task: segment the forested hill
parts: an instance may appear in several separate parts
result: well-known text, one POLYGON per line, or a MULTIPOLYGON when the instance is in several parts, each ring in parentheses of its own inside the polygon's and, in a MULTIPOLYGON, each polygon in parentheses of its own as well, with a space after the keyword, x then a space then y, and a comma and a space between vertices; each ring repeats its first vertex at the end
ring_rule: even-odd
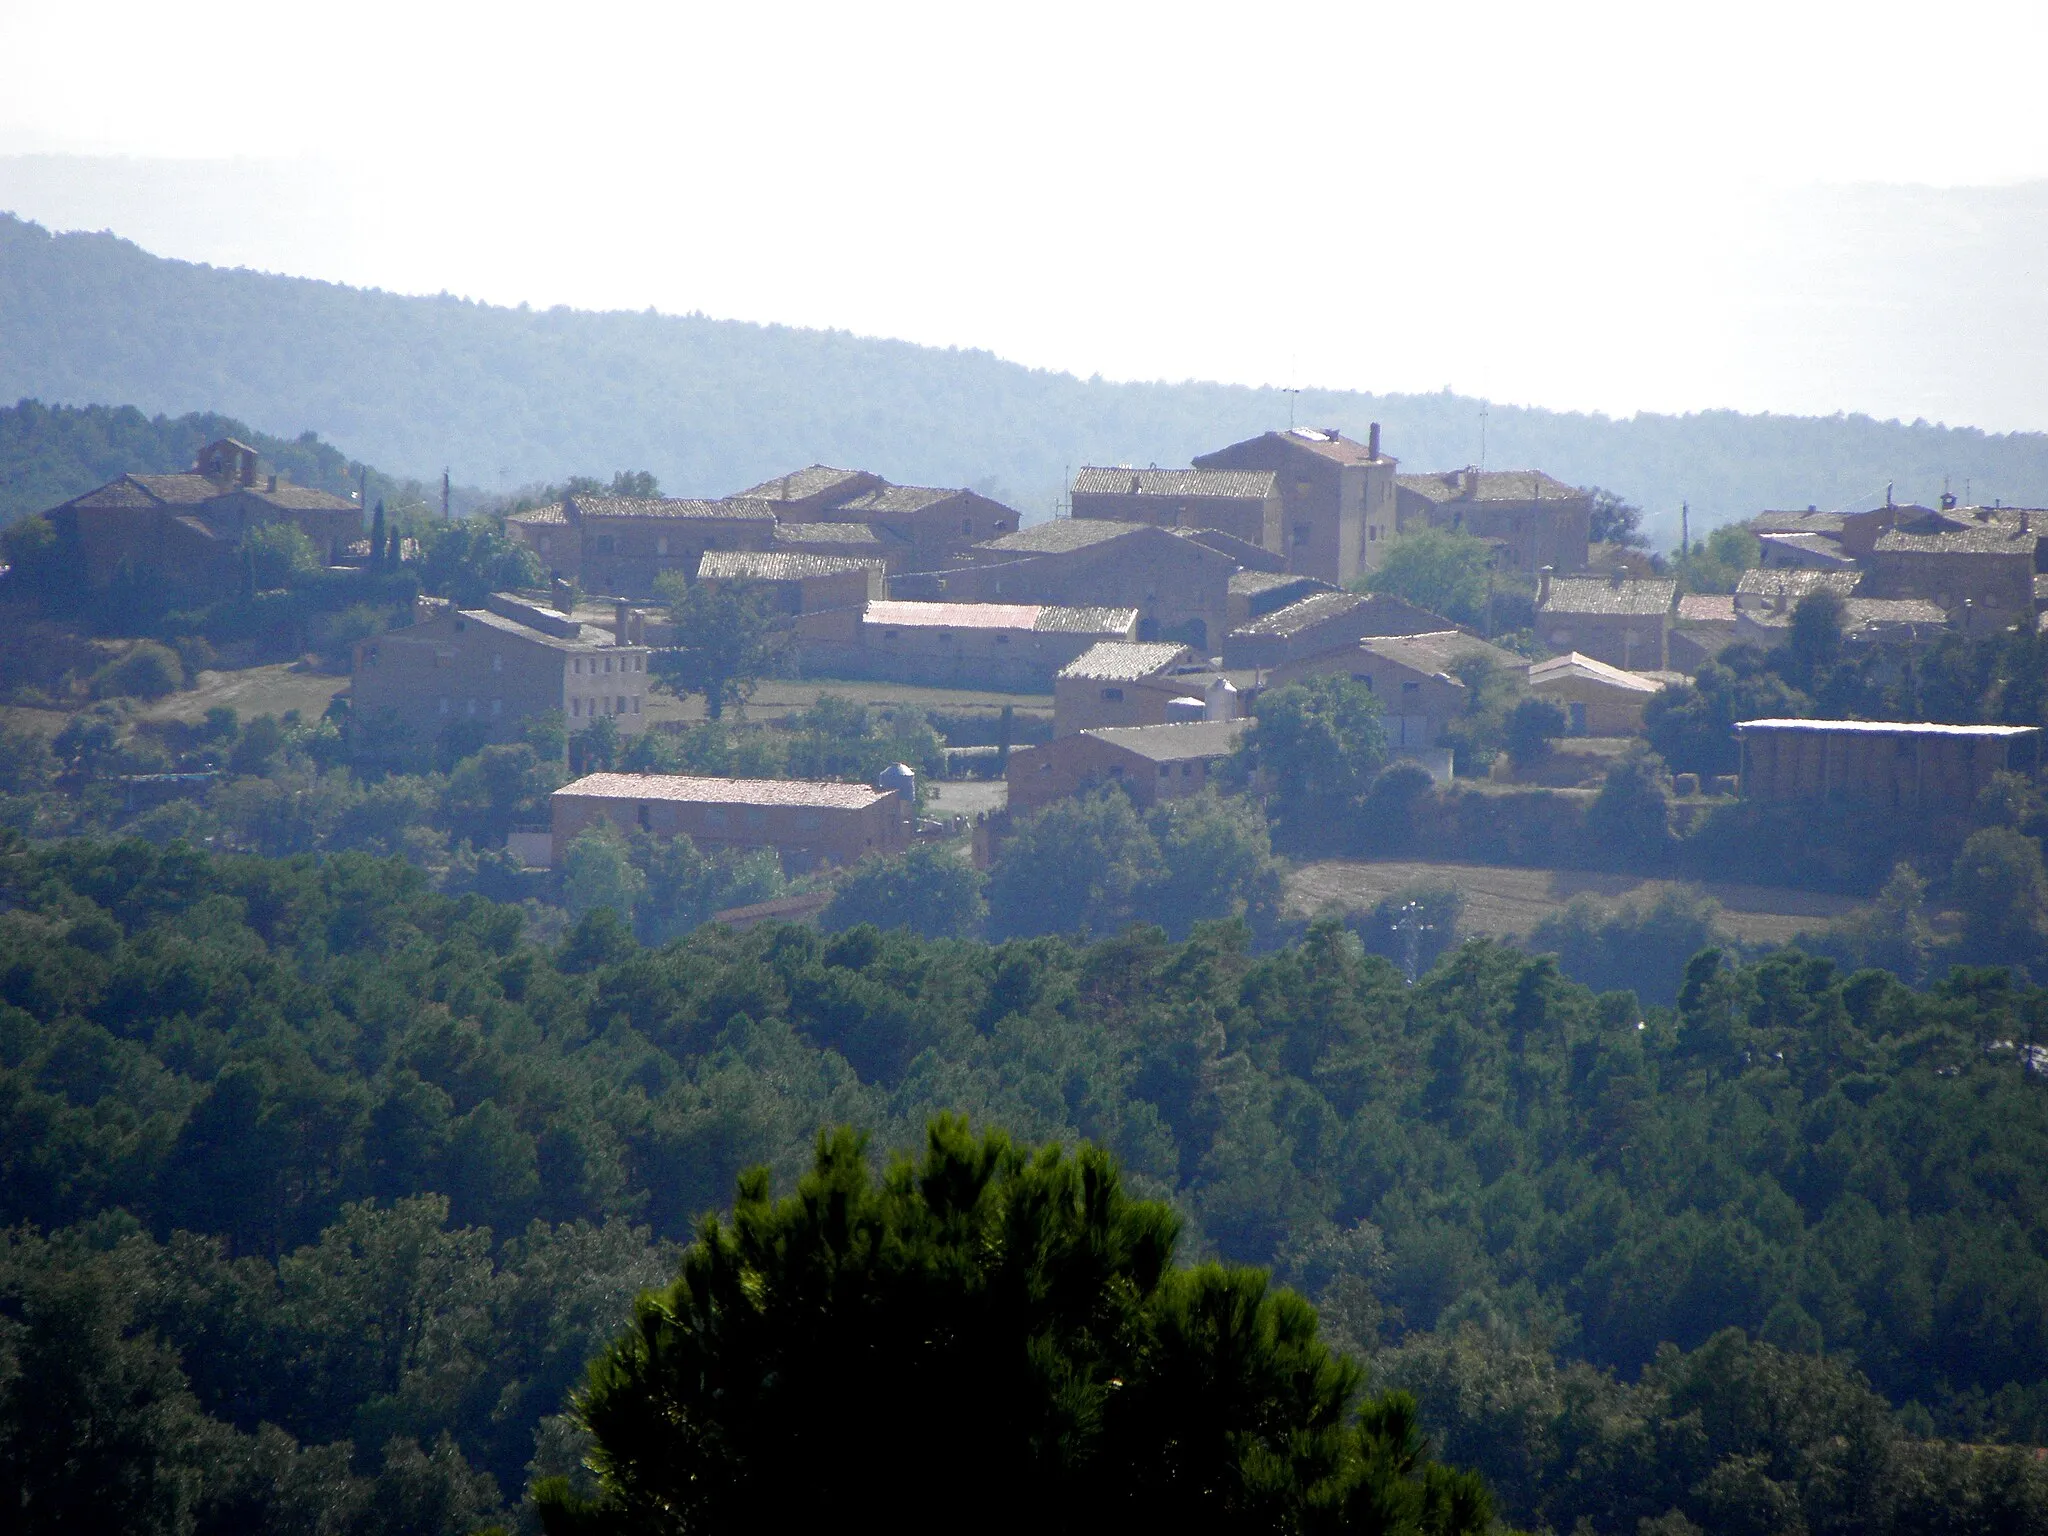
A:
MULTIPOLYGON (((312 429, 361 457, 425 478, 452 464, 457 480, 491 489, 628 467, 651 469, 672 494, 722 494, 810 460, 866 465, 900 482, 974 484, 1039 517, 1049 511, 1069 468, 1086 462, 1170 463, 1289 419, 1283 393, 1201 383, 1111 383, 1026 368, 983 353, 691 316, 493 308, 449 297, 413 297, 164 260, 109 234, 60 234, 0 213, 0 398, 135 404, 146 412, 225 411, 284 437, 312 429)), ((1872 421, 1711 413, 1622 419, 1495 406, 1486 426, 1489 463, 1534 463, 1575 482, 1605 485, 1650 508, 1657 531, 1673 536, 1678 502, 1689 499, 1702 526, 1775 506, 1866 502, 1894 480, 1902 497, 1932 500, 1946 478, 1984 501, 2048 503, 2048 437, 1872 421)), ((1361 432, 1369 419, 1384 422, 1388 446, 1412 469, 1458 467, 1478 458, 1480 401, 1451 394, 1381 395, 1304 391, 1295 406, 1300 420, 1361 432)))

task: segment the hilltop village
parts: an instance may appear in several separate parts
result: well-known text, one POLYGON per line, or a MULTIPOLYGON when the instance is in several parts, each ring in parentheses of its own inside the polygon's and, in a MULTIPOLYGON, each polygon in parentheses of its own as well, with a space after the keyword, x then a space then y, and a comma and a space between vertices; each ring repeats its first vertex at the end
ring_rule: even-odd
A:
MULTIPOLYGON (((184 614, 290 610, 302 666, 345 677, 319 721, 328 759, 366 780, 529 752, 539 776, 467 835, 468 858, 498 859, 514 889, 558 893, 578 839, 684 843, 707 857, 773 856, 766 914, 804 919, 828 907, 844 871, 933 842, 988 870, 1025 820, 1113 786, 1141 816, 1177 803, 1249 796, 1287 854, 1407 854, 1560 867, 1633 859, 1647 872, 1676 866, 1681 844, 1721 849, 1697 871, 1800 884, 1841 880, 1695 837, 1722 809, 1847 804, 1933 826, 1967 813, 2001 776, 2038 774, 2038 723, 1993 700, 1921 710, 1936 656, 2039 634, 2048 595, 2048 531, 2029 509, 1885 504, 1839 512, 1765 512, 1667 556, 1650 553, 1621 499, 1532 469, 1405 472, 1374 424, 1355 438, 1336 428, 1278 428, 1166 468, 1095 464, 1075 473, 1058 517, 1035 522, 977 490, 895 484, 873 469, 808 465, 713 500, 664 497, 647 475, 578 482, 468 520, 366 516, 361 495, 295 485, 239 439, 210 442, 183 474, 131 473, 67 501, 10 535, 16 601, 184 614), (1272 708, 1335 719, 1364 710, 1372 726, 1341 741, 1345 803, 1323 803, 1312 834, 1294 780, 1314 753, 1260 725, 1272 708), (1657 831, 1631 856, 1585 826, 1587 807, 1620 783, 1655 799, 1657 831), (1364 811, 1379 782, 1408 784, 1398 832, 1364 811), (789 749, 837 733, 858 737, 857 750, 789 749), (748 708, 762 688, 799 706, 748 708)), ((206 802, 230 767, 232 727, 216 722, 217 742, 162 730, 116 779, 124 803, 179 825, 169 801, 206 802)), ((177 637, 189 686, 223 634, 177 637)), ((56 777, 90 780, 93 754, 70 752, 56 777)))

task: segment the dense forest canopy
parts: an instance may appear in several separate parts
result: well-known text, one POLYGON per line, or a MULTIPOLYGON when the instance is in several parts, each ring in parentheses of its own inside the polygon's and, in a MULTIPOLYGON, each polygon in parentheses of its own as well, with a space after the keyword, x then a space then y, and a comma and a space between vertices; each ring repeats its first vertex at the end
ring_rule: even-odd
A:
POLYGON ((1563 980, 1552 961, 1478 941, 1448 950, 1415 985, 1334 923, 1260 954, 1239 922, 1200 925, 1180 944, 1145 926, 1099 942, 921 940, 904 931, 713 928, 649 949, 605 906, 542 942, 519 908, 438 894, 405 862, 357 853, 278 860, 83 839, 0 850, 0 1226, 0 1461, 60 1499, 125 1466, 138 1529, 286 1527, 459 1532, 582 1455, 563 1397, 639 1289, 673 1274, 679 1245, 757 1163, 787 1190, 826 1125, 859 1126, 883 1149, 914 1146, 933 1113, 954 1110, 1032 1141, 1088 1139, 1119 1158, 1133 1192, 1174 1202, 1190 1255, 1266 1266, 1319 1304, 1325 1337, 1368 1360, 1380 1384, 1412 1387, 1452 1459, 1483 1467, 1513 1522, 1631 1534, 1645 1518, 1669 1529, 1921 1530, 2044 1518, 2048 1500, 2032 1462, 1953 1448, 2048 1436, 2048 1104, 2035 1063, 2048 997, 1999 971, 1958 969, 1927 992, 1788 951, 1745 966, 1703 951, 1669 1010, 1563 980))
MULTIPOLYGON (((148 413, 218 408, 287 438, 309 428, 394 471, 429 479, 451 464, 458 479, 496 493, 562 474, 645 466, 674 494, 720 496, 807 461, 859 464, 900 482, 973 485, 1038 518, 1050 512, 1072 467, 1085 463, 1173 463, 1291 419, 1284 392, 1200 383, 1116 383, 1024 368, 985 353, 693 316, 514 310, 159 259, 109 234, 61 234, 0 214, 0 396, 72 403, 131 401, 148 413)), ((1900 497, 1932 502, 1946 481, 1982 500, 2037 505, 2048 499, 2048 438, 1839 416, 1827 419, 1717 412, 1622 419, 1495 404, 1487 417, 1485 458, 1491 465, 1533 464, 1574 483, 1611 487, 1644 507, 1658 542, 1676 542, 1679 503, 1690 501, 1693 532, 1770 507, 1871 505, 1892 481, 1900 497)), ((1480 401, 1450 394, 1376 395, 1305 389, 1293 402, 1300 419, 1357 433, 1381 420, 1389 449, 1416 471, 1462 466, 1480 459, 1480 401)))

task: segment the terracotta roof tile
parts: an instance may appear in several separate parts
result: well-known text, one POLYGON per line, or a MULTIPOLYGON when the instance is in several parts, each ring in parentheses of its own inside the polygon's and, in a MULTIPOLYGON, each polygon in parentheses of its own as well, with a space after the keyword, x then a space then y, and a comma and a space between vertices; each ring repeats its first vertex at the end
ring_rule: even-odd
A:
POLYGON ((803 807, 850 810, 866 809, 892 793, 865 785, 806 780, 727 779, 681 775, 593 773, 555 790, 553 798, 598 798, 610 800, 662 801, 755 807, 803 807))
POLYGON ((1557 578, 1552 580, 1548 599, 1539 610, 1547 614, 1636 615, 1648 616, 1670 613, 1675 605, 1677 583, 1669 580, 1625 580, 1618 583, 1602 578, 1557 578))
POLYGON ((1171 666, 1186 654, 1187 648, 1179 643, 1104 641, 1097 643, 1056 675, 1062 679, 1100 681, 1135 681, 1152 676, 1171 666))
POLYGON ((1272 471, 1181 469, 1136 469, 1090 466, 1081 469, 1072 485, 1074 494, 1097 494, 1196 499, 1263 500, 1277 493, 1278 476, 1272 471))

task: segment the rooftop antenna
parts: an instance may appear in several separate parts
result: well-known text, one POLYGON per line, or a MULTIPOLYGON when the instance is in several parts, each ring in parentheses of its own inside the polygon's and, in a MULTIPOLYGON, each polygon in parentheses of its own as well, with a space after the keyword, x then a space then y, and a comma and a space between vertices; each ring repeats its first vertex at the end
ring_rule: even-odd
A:
POLYGON ((1295 419, 1297 399, 1302 391, 1298 388, 1287 388, 1282 390, 1289 398, 1289 431, 1294 430, 1296 423, 1295 419))

